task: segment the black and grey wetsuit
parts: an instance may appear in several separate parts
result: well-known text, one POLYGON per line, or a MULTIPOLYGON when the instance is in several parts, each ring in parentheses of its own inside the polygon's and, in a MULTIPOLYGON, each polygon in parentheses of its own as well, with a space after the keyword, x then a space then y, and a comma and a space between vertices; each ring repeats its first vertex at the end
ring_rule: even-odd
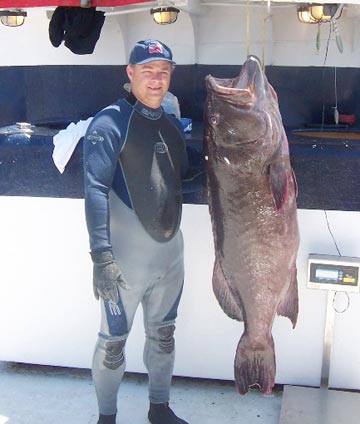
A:
POLYGON ((130 288, 129 290, 120 289, 118 305, 101 302, 102 322, 93 362, 93 375, 101 414, 110 415, 116 413, 117 392, 125 369, 124 347, 138 305, 142 302, 146 337, 144 360, 149 372, 149 396, 151 402, 168 402, 174 358, 174 325, 183 284, 183 239, 179 229, 182 203, 182 193, 181 178, 187 167, 186 151, 180 123, 173 117, 164 113, 162 109, 151 109, 139 102, 131 95, 97 114, 88 128, 84 141, 85 196, 87 223, 92 251, 112 250, 121 271, 130 288))

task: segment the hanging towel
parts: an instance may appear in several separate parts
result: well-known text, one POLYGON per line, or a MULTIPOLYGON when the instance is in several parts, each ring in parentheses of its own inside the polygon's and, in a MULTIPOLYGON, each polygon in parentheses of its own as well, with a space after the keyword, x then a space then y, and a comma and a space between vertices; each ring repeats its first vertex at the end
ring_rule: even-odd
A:
POLYGON ((73 53, 81 55, 86 54, 92 54, 96 44, 100 36, 101 30, 105 20, 105 16, 104 12, 96 11, 95 7, 86 8, 78 7, 72 7, 58 6, 55 10, 49 24, 49 37, 51 42, 54 47, 59 47, 63 40, 65 42, 65 46, 70 49, 73 53))
POLYGON ((71 157, 77 145, 80 140, 85 134, 88 127, 90 123, 93 118, 91 117, 84 121, 82 120, 76 123, 69 124, 67 128, 61 131, 53 137, 54 148, 52 157, 54 162, 60 173, 63 173, 67 164, 71 157))

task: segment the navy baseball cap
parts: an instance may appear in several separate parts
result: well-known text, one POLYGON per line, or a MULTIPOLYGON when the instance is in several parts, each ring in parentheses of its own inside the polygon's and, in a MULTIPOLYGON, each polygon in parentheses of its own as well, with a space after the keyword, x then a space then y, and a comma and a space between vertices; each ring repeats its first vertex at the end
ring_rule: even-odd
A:
POLYGON ((161 60, 171 62, 169 63, 175 64, 172 58, 172 53, 169 47, 160 41, 151 39, 144 40, 138 41, 133 49, 130 53, 129 64, 144 64, 153 61, 161 60))

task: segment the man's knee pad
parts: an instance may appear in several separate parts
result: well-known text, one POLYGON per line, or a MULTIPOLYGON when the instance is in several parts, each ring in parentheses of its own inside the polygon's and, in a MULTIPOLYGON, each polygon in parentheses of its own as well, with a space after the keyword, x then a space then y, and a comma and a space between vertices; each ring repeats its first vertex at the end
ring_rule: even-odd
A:
POLYGON ((151 326, 149 329, 149 333, 150 338, 154 339, 159 345, 159 347, 163 352, 171 354, 174 350, 175 344, 174 334, 175 328, 175 324, 169 324, 164 326, 158 327, 160 326, 151 326))
POLYGON ((115 370, 119 368, 124 362, 125 358, 123 349, 126 343, 126 339, 125 340, 109 341, 105 341, 104 345, 105 351, 105 357, 103 363, 105 367, 111 370, 115 370))

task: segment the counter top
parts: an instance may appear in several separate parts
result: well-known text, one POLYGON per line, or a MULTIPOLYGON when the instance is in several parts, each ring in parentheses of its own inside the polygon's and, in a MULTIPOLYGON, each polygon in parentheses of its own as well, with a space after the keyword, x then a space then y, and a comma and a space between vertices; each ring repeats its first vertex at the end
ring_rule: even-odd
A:
POLYGON ((59 130, 41 127, 33 128, 30 132, 26 127, 23 131, 5 127, 0 130, 0 195, 9 196, 49 197, 62 198, 83 198, 82 142, 80 141, 75 150, 70 161, 62 175, 55 166, 52 158, 53 148, 53 137, 59 130))
MULTIPOLYGON (((354 210, 360 210, 360 134, 355 131, 341 131, 335 134, 335 138, 318 130, 314 133, 307 129, 302 131, 287 129, 291 162, 296 175, 299 189, 298 207, 302 209, 354 210)), ((59 130, 36 128, 33 133, 26 132, 11 133, 0 130, 0 195, 8 196, 83 198, 82 140, 77 146, 63 174, 59 173, 52 160, 53 144, 53 136, 59 130)), ((191 165, 199 169, 203 169, 203 126, 199 123, 194 124, 192 133, 185 134, 191 165)), ((195 193, 184 194, 184 203, 207 204, 206 184, 195 193)))
POLYGON ((298 208, 313 209, 342 210, 360 210, 360 132, 346 129, 337 129, 327 130, 313 129, 295 130, 287 129, 291 162, 296 175, 299 189, 298 208))

